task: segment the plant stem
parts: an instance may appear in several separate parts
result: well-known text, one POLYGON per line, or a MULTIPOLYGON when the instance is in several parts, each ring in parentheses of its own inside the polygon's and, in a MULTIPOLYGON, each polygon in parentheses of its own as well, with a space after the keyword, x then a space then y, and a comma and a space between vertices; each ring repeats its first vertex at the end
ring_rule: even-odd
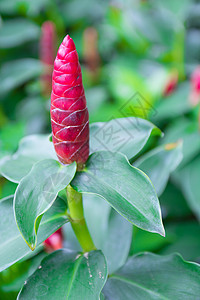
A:
POLYGON ((84 216, 83 209, 82 194, 74 190, 71 186, 72 185, 68 185, 67 188, 67 198, 70 215, 70 222, 74 232, 84 252, 88 252, 96 249, 93 242, 88 229, 84 216))

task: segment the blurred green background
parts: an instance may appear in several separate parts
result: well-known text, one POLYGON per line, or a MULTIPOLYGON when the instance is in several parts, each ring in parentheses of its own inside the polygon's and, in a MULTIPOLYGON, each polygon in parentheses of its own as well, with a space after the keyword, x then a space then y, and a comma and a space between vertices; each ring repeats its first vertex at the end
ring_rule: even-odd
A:
MULTIPOLYGON (((20 139, 28 134, 51 133, 49 112, 51 83, 52 60, 45 61, 45 55, 55 56, 59 45, 66 34, 70 35, 75 41, 82 68, 84 84, 90 117, 90 122, 107 121, 111 119, 132 116, 138 116, 149 120, 156 124, 165 134, 162 139, 151 139, 144 151, 151 150, 154 146, 183 140, 183 160, 177 169, 171 175, 166 188, 160 198, 166 233, 165 238, 134 228, 132 244, 130 254, 142 251, 152 251, 156 253, 180 252, 185 259, 200 262, 200 229, 199 225, 200 215, 200 75, 198 67, 200 63, 200 1, 190 0, 142 0, 123 1, 117 0, 110 1, 100 0, 33 0, 0 0, 0 158, 13 153, 17 150, 20 139), (46 21, 50 21, 53 38, 45 27, 46 21)), ((0 299, 15 299, 22 282, 32 270, 34 260, 19 263, 0 273, 0 299)), ((0 199, 14 193, 16 185, 0 176, 0 199)), ((156 160, 157 167, 154 172, 161 173, 163 166, 156 160)), ((37 255, 34 259, 37 265, 37 255)))

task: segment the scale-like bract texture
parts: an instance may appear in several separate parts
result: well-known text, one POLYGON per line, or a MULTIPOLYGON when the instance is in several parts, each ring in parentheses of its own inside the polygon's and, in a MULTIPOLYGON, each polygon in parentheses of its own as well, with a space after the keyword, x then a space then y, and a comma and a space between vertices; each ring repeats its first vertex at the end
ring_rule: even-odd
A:
POLYGON ((54 68, 52 82, 51 107, 51 119, 53 139, 55 150, 60 161, 66 165, 75 161, 80 164, 85 163, 89 155, 89 121, 88 112, 84 90, 82 82, 82 75, 77 52, 73 40, 67 35, 64 39, 59 48, 54 64, 54 68))

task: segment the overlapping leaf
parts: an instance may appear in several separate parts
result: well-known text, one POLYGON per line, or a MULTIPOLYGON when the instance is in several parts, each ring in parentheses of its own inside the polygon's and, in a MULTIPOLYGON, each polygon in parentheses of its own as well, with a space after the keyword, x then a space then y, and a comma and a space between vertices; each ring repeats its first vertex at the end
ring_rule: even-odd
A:
POLYGON ((180 143, 173 143, 175 144, 170 144, 164 145, 155 149, 154 149, 146 154, 134 163, 134 165, 143 171, 148 175, 152 182, 155 188, 158 195, 161 195, 165 188, 169 178, 171 172, 173 172, 182 160, 182 144, 180 143))
MULTIPOLYGON (((23 239, 17 227, 16 222, 14 217, 13 206, 13 196, 0 200, 0 204, 0 272, 32 252, 28 246, 23 239)), ((39 245, 54 232, 68 221, 68 219, 65 213, 66 211, 66 203, 58 197, 54 204, 44 215, 41 221, 40 226, 38 232, 38 236, 37 240, 39 245)))
POLYGON ((145 230, 158 233, 164 236, 164 229, 162 223, 159 202, 157 196, 150 180, 143 172, 138 169, 131 166, 123 154, 103 151, 99 151, 91 155, 84 170, 77 173, 71 184, 77 191, 81 192, 97 194, 107 200, 113 208, 114 208, 123 216, 128 220, 137 226, 145 230))
POLYGON ((107 270, 105 258, 101 251, 94 251, 80 255, 76 252, 72 252, 68 250, 60 250, 53 253, 43 260, 40 267, 38 269, 27 281, 22 290, 18 296, 19 300, 27 299, 28 298, 40 300, 45 298, 50 299, 57 299, 61 300, 70 299, 82 300, 83 298, 89 300, 99 300, 100 293, 105 283, 107 276, 107 270))
POLYGON ((76 164, 75 162, 70 165, 62 165, 57 161, 48 159, 39 162, 34 165, 30 173, 21 180, 16 191, 14 198, 14 206, 16 221, 20 231, 23 237, 31 249, 34 249, 36 245, 38 228, 43 214, 50 208, 55 200, 57 195, 59 191, 65 188, 70 182, 74 176, 76 171, 76 164))
POLYGON ((128 259, 127 263, 118 271, 114 274, 110 276, 103 290, 106 299, 111 300, 115 299, 122 300, 129 300, 136 299, 140 300, 147 299, 151 300, 160 299, 176 299, 191 300, 199 298, 200 287, 199 283, 200 277, 200 265, 194 263, 186 262, 178 255, 174 254, 167 256, 163 256, 147 253, 139 254, 128 259))

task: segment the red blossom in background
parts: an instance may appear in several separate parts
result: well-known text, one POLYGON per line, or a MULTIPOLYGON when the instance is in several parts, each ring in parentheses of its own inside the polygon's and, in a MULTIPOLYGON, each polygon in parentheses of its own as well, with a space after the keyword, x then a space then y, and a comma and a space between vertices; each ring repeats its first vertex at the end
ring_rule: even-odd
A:
POLYGON ((51 92, 53 66, 56 53, 56 33, 54 24, 50 21, 47 21, 43 23, 42 27, 42 31, 40 41, 40 61, 42 62, 44 69, 43 73, 41 77, 42 90, 44 95, 49 96, 51 92))
POLYGON ((46 252, 52 252, 60 249, 63 248, 63 235, 61 227, 60 229, 59 229, 55 232, 48 238, 44 241, 44 244, 43 242, 46 252))
POLYGON ((170 95, 176 88, 178 83, 178 74, 177 72, 173 72, 170 76, 169 80, 167 82, 166 86, 165 86, 163 94, 165 97, 170 95))
POLYGON ((194 71, 191 77, 191 86, 190 101, 193 106, 196 106, 200 101, 200 66, 198 66, 194 71))
POLYGON ((77 52, 73 40, 67 35, 64 39, 59 48, 54 64, 54 68, 52 82, 51 107, 51 113, 52 137, 55 150, 60 161, 65 164, 69 164, 75 161, 80 164, 85 163, 89 155, 89 119, 84 90, 82 82, 82 75, 77 52))
POLYGON ((98 75, 99 68, 100 62, 100 57, 98 51, 98 34, 96 29, 92 27, 89 27, 85 29, 83 36, 83 54, 84 62, 89 72, 91 72, 91 75, 94 77, 98 75))

